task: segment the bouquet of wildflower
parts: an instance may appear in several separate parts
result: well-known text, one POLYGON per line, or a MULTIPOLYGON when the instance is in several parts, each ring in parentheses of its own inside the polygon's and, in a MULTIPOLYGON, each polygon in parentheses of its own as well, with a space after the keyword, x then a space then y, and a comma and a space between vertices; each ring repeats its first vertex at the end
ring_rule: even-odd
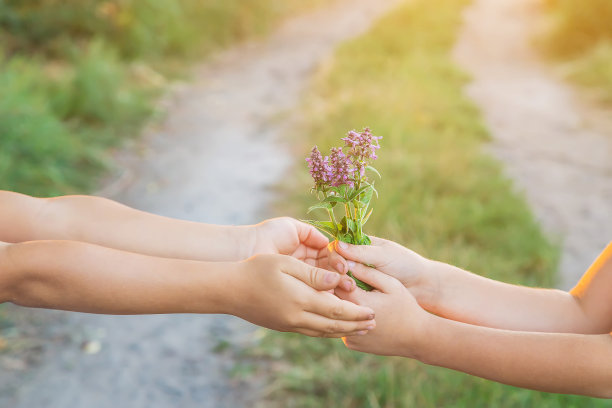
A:
MULTIPOLYGON (((329 156, 323 157, 317 146, 313 147, 310 157, 306 159, 314 182, 312 190, 320 201, 308 209, 309 213, 316 209, 322 209, 328 212, 329 221, 304 220, 339 241, 357 245, 370 245, 370 239, 363 231, 363 227, 368 220, 372 212, 369 208, 373 194, 377 194, 374 183, 368 179, 366 169, 380 177, 378 171, 369 164, 377 158, 376 150, 380 148, 378 140, 383 137, 373 136, 369 128, 365 128, 362 132, 350 131, 345 138, 340 139, 345 142, 345 146, 332 148, 329 156), (334 210, 339 207, 344 208, 344 215, 338 223, 334 210)), ((356 279, 349 270, 348 274, 356 281, 359 287, 365 290, 372 290, 371 286, 356 279)))

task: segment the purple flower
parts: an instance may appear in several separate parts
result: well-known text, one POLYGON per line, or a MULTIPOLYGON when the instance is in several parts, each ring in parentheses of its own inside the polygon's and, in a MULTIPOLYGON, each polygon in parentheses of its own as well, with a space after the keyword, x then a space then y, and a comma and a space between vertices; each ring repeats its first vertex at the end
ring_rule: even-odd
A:
POLYGON ((331 180, 332 175, 328 157, 323 158, 323 157, 317 146, 314 146, 312 150, 309 158, 306 158, 310 171, 310 173, 313 178, 315 183, 315 187, 317 188, 329 183, 331 180))
POLYGON ((353 167, 353 163, 349 157, 345 155, 341 147, 333 148, 332 147, 329 161, 331 168, 331 182, 332 186, 339 186, 345 184, 353 188, 354 184, 352 178, 353 173, 355 172, 355 168, 353 167))
POLYGON ((369 128, 365 127, 361 134, 353 130, 348 132, 347 136, 341 139, 345 142, 345 146, 349 148, 348 156, 351 157, 360 175, 364 175, 366 165, 371 161, 377 159, 376 150, 380 148, 379 141, 383 137, 373 136, 369 128))

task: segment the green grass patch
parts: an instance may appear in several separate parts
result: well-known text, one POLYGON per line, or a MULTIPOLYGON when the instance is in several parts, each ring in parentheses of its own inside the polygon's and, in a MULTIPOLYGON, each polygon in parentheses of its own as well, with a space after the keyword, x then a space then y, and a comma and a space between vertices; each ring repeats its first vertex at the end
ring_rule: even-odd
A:
POLYGON ((582 55, 565 63, 564 67, 568 79, 591 90, 596 98, 606 104, 612 104, 612 40, 608 42, 602 42, 596 46, 592 47, 589 51, 582 55))
MULTIPOLYGON (((545 239, 522 197, 513 192, 512 183, 503 176, 499 164, 481 151, 488 137, 477 110, 461 92, 469 79, 453 65, 449 55, 466 1, 444 0, 435 2, 416 0, 403 5, 384 18, 368 33, 343 45, 326 71, 322 73, 307 101, 307 126, 297 140, 295 150, 305 157, 311 146, 317 144, 323 149, 337 143, 347 130, 367 126, 384 137, 376 166, 384 177, 377 185, 381 198, 373 200, 374 214, 365 229, 367 233, 395 240, 429 257, 452 263, 480 274, 510 282, 549 286, 555 283, 557 249, 545 239)), ((252 351, 252 355, 274 359, 265 406, 304 407, 561 407, 604 406, 603 402, 592 399, 543 393, 514 388, 444 369, 427 366, 409 359, 376 357, 347 350, 339 340, 310 339, 302 336, 266 331, 259 348, 252 351)), ((287 202, 282 211, 303 219, 307 207, 315 201, 309 194, 310 181, 305 162, 296 172, 287 202)))
POLYGON ((548 29, 546 35, 542 40, 548 51, 558 56, 569 56, 587 52, 594 46, 603 41, 612 41, 612 3, 608 0, 590 0, 587 5, 583 0, 546 0, 543 2, 548 22, 548 29))
POLYGON ((544 13, 547 29, 542 37, 537 39, 544 53, 556 60, 563 63, 567 78, 587 88, 594 90, 597 98, 607 103, 612 102, 612 0, 591 0, 587 4, 580 0, 547 0, 545 4, 544 13))
POLYGON ((140 0, 118 1, 83 0, 52 0, 44 1, 0 0, 0 173, 0 188, 40 196, 84 192, 94 186, 97 178, 107 166, 109 149, 118 145, 126 138, 138 135, 143 124, 154 112, 155 100, 163 92, 168 81, 185 74, 188 63, 235 42, 267 32, 285 16, 325 2, 321 0, 310 2, 295 0, 140 0))

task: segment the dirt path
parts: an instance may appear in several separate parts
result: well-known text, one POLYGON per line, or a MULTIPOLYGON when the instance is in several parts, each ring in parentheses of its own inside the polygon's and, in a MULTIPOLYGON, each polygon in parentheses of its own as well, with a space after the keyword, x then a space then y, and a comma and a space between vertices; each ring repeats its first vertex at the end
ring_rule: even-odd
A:
POLYGON ((508 175, 515 180, 519 190, 523 190, 537 217, 554 239, 560 239, 562 243, 559 286, 566 289, 572 287, 595 257, 612 238, 612 113, 586 105, 569 86, 555 77, 547 66, 540 62, 530 43, 538 14, 537 0, 477 0, 465 13, 465 24, 455 49, 456 60, 474 77, 467 91, 481 109, 494 140, 490 147, 493 154, 505 163, 508 175))
MULTIPOLYGON (((124 170, 122 177, 104 190, 104 194, 135 207, 164 215, 200 221, 225 224, 254 222, 265 214, 267 206, 274 197, 269 188, 280 180, 293 160, 280 137, 291 123, 284 113, 295 109, 314 68, 329 56, 338 43, 367 29, 372 21, 394 4, 395 0, 347 0, 289 21, 265 41, 243 45, 223 53, 197 70, 194 80, 173 98, 166 120, 119 160, 124 170)), ((119 317, 45 311, 32 311, 30 318, 40 323, 37 335, 42 338, 30 349, 30 356, 23 361, 6 356, 0 360, 0 406, 19 408, 74 408, 236 407, 248 405, 253 389, 226 377, 232 365, 231 357, 213 353, 212 349, 223 339, 236 343, 251 341, 254 328, 238 319, 222 316, 195 316, 187 315, 119 317)))

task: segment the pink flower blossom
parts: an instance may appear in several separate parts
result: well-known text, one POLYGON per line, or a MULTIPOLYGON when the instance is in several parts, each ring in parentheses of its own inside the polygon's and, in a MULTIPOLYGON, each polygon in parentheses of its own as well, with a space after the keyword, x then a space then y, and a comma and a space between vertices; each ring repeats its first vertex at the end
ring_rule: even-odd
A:
POLYGON ((361 134, 353 130, 348 132, 347 136, 341 139, 345 142, 345 146, 349 148, 348 156, 352 159, 355 166, 360 175, 363 176, 365 172, 365 168, 368 164, 370 162, 377 159, 376 150, 380 148, 379 141, 383 137, 373 136, 369 128, 365 127, 361 134))
POLYGON ((331 168, 331 182, 332 186, 339 186, 345 184, 353 188, 354 184, 352 176, 355 170, 353 163, 349 157, 345 155, 341 147, 331 148, 331 153, 329 161, 331 168))
POLYGON ((315 187, 317 188, 327 184, 331 181, 332 176, 331 172, 331 168, 329 164, 329 159, 327 156, 324 158, 316 145, 312 150, 309 158, 306 158, 310 171, 310 173, 313 178, 315 182, 315 187))

